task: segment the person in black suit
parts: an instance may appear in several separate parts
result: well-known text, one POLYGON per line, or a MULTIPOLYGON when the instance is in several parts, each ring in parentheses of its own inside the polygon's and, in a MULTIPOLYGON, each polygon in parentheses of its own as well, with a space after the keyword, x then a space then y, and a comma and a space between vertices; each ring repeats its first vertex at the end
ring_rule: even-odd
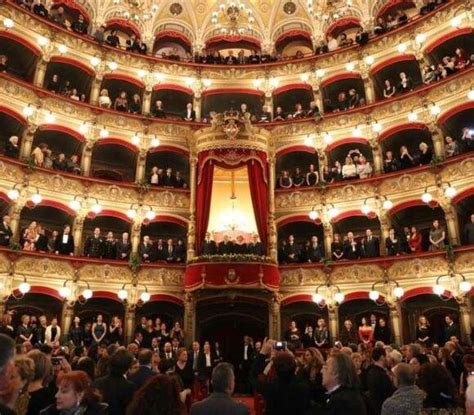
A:
POLYGON ((253 358, 254 350, 250 337, 246 335, 243 339, 243 347, 241 351, 239 366, 240 371, 239 376, 241 385, 242 383, 242 392, 246 393, 250 392, 249 376, 253 358))
POLYGON ((101 231, 100 228, 94 228, 94 234, 86 238, 84 249, 84 256, 94 258, 99 258, 103 256, 104 241, 100 234, 101 231))
POLYGON ((173 239, 169 239, 167 240, 166 253, 166 260, 168 263, 175 262, 176 258, 176 249, 173 243, 173 239))
POLYGON ((128 260, 131 252, 131 244, 129 240, 129 234, 125 231, 122 235, 122 239, 118 241, 116 245, 117 259, 122 260, 128 260))
POLYGON ((203 415, 214 414, 237 415, 250 415, 250 410, 245 404, 236 402, 231 398, 234 391, 235 383, 235 377, 233 371, 232 365, 225 363, 219 363, 212 372, 212 379, 213 393, 207 398, 202 401, 195 403, 191 408, 190 415, 203 415))
POLYGON ((234 251, 233 246, 233 242, 229 241, 229 236, 225 234, 223 240, 219 243, 218 248, 218 253, 221 255, 229 255, 233 253, 234 251))
POLYGON ((36 250, 40 252, 48 252, 48 239, 45 233, 45 229, 41 226, 37 224, 37 237, 35 243, 36 250))
POLYGON ((74 255, 74 240, 71 234, 71 229, 70 225, 64 225, 63 232, 58 235, 55 242, 55 253, 62 255, 74 255))
POLYGON ((288 239, 288 243, 286 245, 285 249, 285 253, 286 259, 288 263, 294 263, 299 261, 301 253, 298 247, 295 242, 294 237, 293 235, 289 235, 288 239))
POLYGON ((399 256, 402 252, 402 244, 400 238, 396 235, 395 231, 392 227, 389 231, 389 235, 388 236, 385 240, 385 244, 387 253, 387 256, 399 256))
POLYGON ((162 352, 160 354, 160 358, 163 360, 169 360, 175 362, 176 360, 176 355, 173 351, 172 348, 172 344, 169 342, 165 342, 163 348, 162 352))
POLYGON ((203 241, 202 245, 201 254, 204 255, 215 255, 217 251, 217 247, 215 242, 211 238, 211 234, 208 232, 206 232, 204 241, 203 241))
POLYGON ((266 359, 273 352, 275 340, 268 340, 263 344, 260 352, 256 358, 252 371, 251 379, 255 390, 263 396, 265 403, 265 413, 275 415, 285 414, 298 415, 302 415, 310 413, 310 390, 308 385, 304 382, 300 382, 295 375, 296 369, 296 362, 293 355, 285 351, 278 352, 272 360, 276 375, 273 380, 259 380, 260 375, 263 373, 267 363, 266 359))
POLYGON ((381 347, 375 347, 372 352, 372 357, 373 363, 368 367, 365 375, 365 379, 368 391, 369 401, 372 407, 374 414, 380 414, 383 402, 394 394, 395 388, 387 372, 385 349, 381 347))
POLYGON ((391 343, 391 331, 389 327, 387 325, 385 318, 379 318, 378 324, 376 326, 374 332, 374 340, 377 341, 381 341, 386 345, 390 345, 391 343))
POLYGON ((362 245, 362 255, 367 258, 379 257, 380 255, 379 244, 379 239, 373 235, 371 230, 367 228, 365 238, 363 238, 362 245))
POLYGON ((152 108, 152 113, 154 117, 162 119, 166 118, 166 114, 164 109, 163 104, 161 100, 157 100, 153 109, 152 108))
POLYGON ((228 52, 228 56, 225 57, 224 62, 226 64, 230 65, 234 65, 238 62, 236 57, 234 56, 233 51, 234 50, 229 50, 228 52))
POLYGON ((132 374, 127 374, 127 379, 134 384, 137 390, 151 377, 155 375, 154 371, 153 373, 151 362, 152 363, 153 352, 149 349, 143 349, 139 351, 137 358, 140 366, 137 371, 132 374))
POLYGON ((360 247, 356 240, 355 241, 354 236, 352 232, 348 232, 347 236, 347 240, 344 243, 344 258, 352 260, 357 259, 359 259, 360 255, 360 247))
POLYGON ((171 168, 167 168, 166 171, 166 173, 163 177, 162 185, 165 186, 171 187, 175 187, 176 183, 175 176, 173 176, 171 168))
POLYGON ((189 353, 189 363, 191 367, 195 377, 197 377, 199 373, 199 360, 201 359, 202 351, 200 350, 200 346, 199 342, 196 341, 192 343, 192 349, 189 353))
POLYGON ((327 399, 324 415, 367 415, 367 409, 363 398, 359 390, 359 380, 352 359, 346 354, 340 352, 329 357, 322 369, 322 383, 327 391, 326 395, 327 399))
POLYGON ((445 318, 445 322, 446 324, 443 330, 443 338, 444 342, 446 342, 450 340, 453 335, 459 339, 460 338, 459 333, 459 328, 458 326, 450 315, 446 315, 445 318))
POLYGON ((311 241, 308 247, 306 255, 307 255, 307 262, 311 263, 315 263, 320 262, 324 255, 323 254, 322 248, 320 244, 319 245, 317 236, 312 236, 311 241))
POLYGON ((132 363, 134 358, 131 352, 124 348, 120 348, 110 357, 109 364, 109 374, 94 381, 94 385, 100 392, 104 402, 109 405, 109 413, 115 415, 125 415, 127 406, 131 402, 134 393, 136 389, 134 384, 124 377, 132 363))
POLYGON ((0 225, 0 246, 9 246, 13 233, 10 226, 11 221, 11 217, 9 215, 5 215, 4 214, 2 223, 0 225))
POLYGON ((138 249, 138 253, 141 259, 145 262, 151 262, 155 260, 155 256, 153 244, 151 242, 149 236, 145 235, 143 238, 143 242, 139 245, 138 249))
POLYGON ((193 105, 192 103, 188 103, 186 107, 186 110, 183 116, 183 119, 186 121, 195 121, 196 117, 196 114, 194 108, 193 110, 193 105))
POLYGON ((157 245, 155 251, 156 260, 159 261, 165 261, 166 259, 166 247, 163 240, 161 239, 159 239, 157 243, 157 245))
POLYGON ((259 235, 255 234, 252 236, 252 240, 253 241, 248 244, 248 253, 254 255, 261 256, 265 255, 263 246, 259 239, 259 235))
POLYGON ((203 381, 209 381, 212 375, 214 356, 211 350, 210 344, 207 340, 204 344, 202 352, 199 356, 198 363, 198 377, 203 381))

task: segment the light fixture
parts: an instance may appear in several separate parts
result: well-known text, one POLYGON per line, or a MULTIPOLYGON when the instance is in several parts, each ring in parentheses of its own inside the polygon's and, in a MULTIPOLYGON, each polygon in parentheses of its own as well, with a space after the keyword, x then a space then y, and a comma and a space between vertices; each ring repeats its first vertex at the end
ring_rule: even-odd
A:
POLYGON ((474 101, 474 87, 471 87, 471 88, 468 93, 467 96, 469 100, 474 101))
POLYGON ((158 147, 160 145, 160 141, 158 137, 155 135, 151 141, 151 147, 158 147))
POLYGON ((47 37, 43 36, 39 36, 37 40, 38 44, 42 47, 43 47, 49 44, 49 39, 47 37))
POLYGON ((154 79, 155 77, 156 82, 160 83, 164 81, 165 76, 164 74, 159 72, 155 72, 154 75, 154 79))
POLYGON ((392 209, 393 206, 393 202, 390 200, 386 198, 383 202, 383 206, 382 204, 383 209, 388 211, 388 210, 392 209))
POLYGON ((108 68, 112 71, 113 71, 117 70, 118 66, 117 62, 111 61, 107 63, 108 68))
POLYGON ((300 79, 305 83, 308 82, 309 78, 309 74, 308 73, 304 73, 300 75, 300 79))
POLYGON ((323 139, 325 143, 326 144, 330 144, 332 141, 332 137, 330 133, 329 132, 325 132, 323 135, 323 139))
POLYGON ((99 136, 100 135, 101 138, 107 138, 109 136, 109 132, 105 126, 100 130, 99 136))
POLYGON ((344 300, 345 296, 337 285, 331 284, 328 276, 326 284, 321 284, 317 287, 314 295, 313 296, 313 300, 321 309, 327 307, 330 309, 336 306, 341 304, 344 300))
POLYGON ((276 88, 279 84, 279 79, 275 77, 271 77, 273 78, 270 78, 269 83, 270 87, 272 88, 276 88))
POLYGON ((317 77, 320 78, 324 77, 325 73, 325 70, 323 69, 317 69, 316 72, 315 71, 317 77))
POLYGON ((455 299, 460 304, 464 302, 466 295, 468 295, 472 288, 471 282, 467 280, 464 275, 455 271, 454 267, 453 258, 448 251, 448 273, 445 275, 441 275, 437 277, 436 282, 433 287, 433 293, 438 296, 444 301, 448 301, 451 299, 455 299))
POLYGON ((441 109, 438 104, 433 104, 430 108, 430 113, 434 116, 440 115, 441 109))
POLYGON ((339 213, 339 210, 333 205, 331 205, 327 212, 328 218, 331 220, 335 218, 339 213))
POLYGON ((382 127, 381 123, 376 121, 372 125, 372 130, 377 133, 379 133, 382 129, 382 127))
POLYGON ((96 67, 101 63, 101 59, 95 56, 94 56, 90 58, 90 62, 93 67, 96 67))
POLYGON ((81 207, 82 205, 80 200, 78 200, 78 196, 75 196, 74 199, 69 202, 69 207, 75 211, 78 211, 81 207))
POLYGON ((146 219, 150 220, 151 221, 155 219, 156 215, 156 214, 153 210, 151 206, 150 208, 145 214, 146 219))
POLYGON ((139 138, 138 133, 135 133, 131 138, 131 143, 135 145, 136 146, 138 146, 140 143, 140 136, 139 138))
POLYGON ((91 206, 91 210, 94 214, 98 214, 102 211, 102 207, 98 200, 96 198, 96 202, 91 206))
POLYGON ((373 210, 365 201, 361 208, 362 213, 367 216, 369 213, 373 212, 373 210))
POLYGON ((399 284, 396 280, 390 280, 387 270, 384 270, 384 273, 382 281, 374 282, 369 293, 369 298, 377 304, 381 306, 385 304, 392 306, 396 304, 403 296, 405 292, 403 288, 399 284), (380 300, 381 296, 384 299, 380 300))
POLYGON ((462 16, 456 16, 451 19, 450 23, 453 28, 457 28, 461 25, 462 21, 462 16))
POLYGON ((258 89, 261 87, 262 83, 262 79, 254 79, 253 82, 254 87, 258 89))
POLYGON ((25 279, 22 283, 19 284, 18 289, 22 295, 24 295, 28 293, 31 289, 31 285, 26 281, 26 276, 25 279))
POLYGON ((304 141, 304 145, 308 147, 313 147, 314 145, 314 134, 308 134, 305 139, 304 141))
POLYGON ((135 277, 132 282, 123 284, 122 288, 117 292, 117 296, 122 302, 126 302, 128 306, 133 308, 138 307, 149 301, 151 297, 146 285, 142 284, 138 284, 138 282, 135 277))
POLYGON ((46 113, 45 118, 46 123, 48 123, 50 124, 55 122, 56 118, 52 111, 50 111, 46 113))
POLYGON ((211 23, 214 25, 215 29, 219 29, 222 34, 231 36, 244 35, 245 33, 252 32, 252 26, 255 22, 252 9, 246 6, 244 2, 240 0, 228 0, 219 4, 219 8, 211 13, 211 23))
POLYGON ((23 114, 27 117, 29 117, 33 115, 35 110, 34 109, 31 105, 32 104, 29 104, 23 108, 23 114))
POLYGON ((36 193, 35 193, 31 196, 31 200, 35 206, 41 203, 43 199, 39 192, 39 189, 37 189, 36 193))
POLYGON ((137 215, 137 209, 135 209, 133 203, 129 208, 126 213, 129 218, 133 220, 137 215))
POLYGON ((402 53, 406 52, 407 48, 407 45, 404 43, 400 43, 397 47, 398 52, 402 53))
POLYGON ((20 195, 20 193, 18 189, 16 188, 17 184, 15 184, 13 188, 8 191, 7 196, 8 196, 10 200, 14 201, 18 199, 20 195))
POLYGON ((354 70, 355 66, 356 65, 352 62, 350 62, 346 64, 346 69, 348 72, 352 72, 354 70))
POLYGON ((446 188, 445 187, 444 193, 447 198, 451 199, 456 195, 457 191, 449 182, 446 188))
POLYGON ((408 115, 408 120, 411 122, 415 122, 418 118, 417 114, 412 110, 408 115))
POLYGON ((65 280, 62 287, 58 291, 59 295, 71 306, 77 302, 82 305, 84 305, 88 299, 92 298, 93 292, 90 288, 89 282, 80 280, 77 276, 72 279, 65 280))
POLYGON ((68 47, 66 45, 62 44, 58 44, 57 47, 58 51, 62 54, 63 54, 67 53, 68 49, 68 47))
POLYGON ((4 26, 7 30, 13 28, 14 26, 14 21, 10 18, 6 18, 3 20, 3 24, 4 26))
POLYGON ((186 77, 185 80, 185 84, 189 87, 190 87, 195 83, 196 79, 192 77, 186 77))
POLYGON ((312 221, 316 221, 319 217, 319 213, 318 212, 315 208, 314 205, 311 211, 310 211, 308 216, 312 221))
POLYGON ((425 189, 424 193, 422 194, 421 199, 424 203, 428 204, 433 200, 433 196, 425 189))
POLYGON ((202 80, 202 82, 204 86, 204 87, 209 88, 212 84, 212 80, 207 78, 206 78, 202 80))
POLYGON ((360 137, 362 136, 362 132, 361 128, 357 125, 353 130, 352 133, 354 137, 360 137))
POLYGON ((426 35, 424 33, 420 33, 418 34, 417 34, 415 38, 415 42, 419 45, 421 45, 426 39, 426 35))
POLYGON ((367 65, 371 65, 373 64, 375 60, 373 56, 369 55, 364 57, 364 61, 367 65))
POLYGON ((79 130, 82 134, 86 134, 88 132, 89 128, 88 124, 85 122, 84 122, 79 126, 79 130))
POLYGON ((142 69, 140 69, 137 71, 137 75, 141 78, 144 78, 146 75, 146 71, 142 69))

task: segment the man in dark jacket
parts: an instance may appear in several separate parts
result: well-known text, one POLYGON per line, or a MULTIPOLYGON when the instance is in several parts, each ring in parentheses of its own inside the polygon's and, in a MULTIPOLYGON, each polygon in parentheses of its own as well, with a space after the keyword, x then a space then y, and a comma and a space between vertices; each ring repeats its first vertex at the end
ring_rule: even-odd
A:
POLYGON ((366 257, 367 258, 377 257, 380 255, 379 244, 379 239, 373 235, 371 230, 367 228, 366 233, 366 235, 362 242, 362 256, 366 257))
POLYGON ((343 353, 337 353, 330 357, 322 369, 322 383, 327 391, 327 397, 324 415, 367 415, 366 407, 362 396, 359 390, 359 382, 354 365, 350 357, 343 353))
POLYGON ((369 396, 369 400, 372 405, 373 413, 379 415, 384 401, 393 395, 395 388, 387 372, 386 365, 386 360, 385 349, 381 347, 375 347, 372 352, 372 356, 373 364, 368 367, 365 378, 369 396))
POLYGON ((262 346, 262 348, 255 361, 252 372, 252 382, 256 391, 262 395, 265 401, 265 415, 304 415, 308 413, 310 405, 310 398, 309 388, 304 382, 298 382, 295 376, 296 366, 296 362, 293 355, 285 351, 277 352, 273 360, 273 364, 276 374, 276 379, 269 381, 263 380, 258 380, 258 376, 263 373, 266 365, 266 359, 272 351, 276 342, 273 340, 267 340, 262 346))
POLYGON ((265 255, 263 246, 259 239, 259 237, 256 233, 252 236, 252 240, 253 241, 248 244, 248 253, 254 255, 261 256, 265 255))
POLYGON ((209 397, 202 401, 194 404, 191 409, 190 415, 207 415, 211 414, 240 415, 250 415, 250 410, 245 404, 236 402, 231 398, 235 385, 235 379, 232 367, 229 363, 219 363, 214 369, 212 373, 212 380, 213 392, 209 397))
POLYGON ((117 242, 116 249, 117 255, 117 259, 122 260, 128 260, 131 252, 131 244, 129 238, 129 234, 125 231, 122 235, 122 239, 117 242))
POLYGON ((217 251, 216 243, 211 238, 210 232, 206 232, 204 242, 203 240, 201 252, 202 250, 202 255, 215 255, 217 251))
POLYGON ((220 255, 228 255, 233 253, 233 242, 229 241, 229 239, 228 235, 224 235, 224 239, 220 242, 218 247, 218 251, 220 255))
POLYGON ((55 253, 62 255, 74 255, 74 242, 73 237, 71 234, 71 229, 70 225, 64 225, 63 231, 57 237, 55 243, 55 253))
POLYGON ((94 384, 101 394, 104 402, 109 405, 109 415, 125 415, 127 407, 133 397, 135 389, 135 385, 124 377, 130 367, 133 361, 133 355, 122 346, 110 357, 109 366, 109 374, 96 380, 94 384))
POLYGON ((138 389, 151 377, 155 375, 155 374, 151 368, 151 365, 153 353, 150 349, 143 349, 139 351, 137 358, 139 363, 139 369, 135 373, 127 375, 127 379, 135 385, 136 389, 138 389))
POLYGON ((348 239, 344 242, 343 248, 344 254, 344 258, 352 260, 359 259, 360 255, 360 246, 358 242, 354 239, 354 236, 352 232, 350 232, 346 235, 348 239))
POLYGON ((98 258, 102 257, 103 253, 104 245, 104 239, 100 235, 101 231, 99 227, 94 229, 94 234, 88 237, 85 242, 84 251, 84 256, 94 258, 98 258))
POLYGON ((321 245, 319 244, 317 236, 312 236, 311 241, 307 249, 306 256, 307 254, 307 262, 311 263, 315 263, 320 262, 323 257, 323 254, 321 245))
POLYGON ((0 246, 9 246, 11 238, 12 238, 13 234, 10 225, 11 220, 10 216, 6 215, 5 215, 1 224, 0 225, 0 246))
POLYGON ((147 262, 151 262, 155 260, 154 247, 150 240, 149 236, 146 234, 143 238, 143 242, 139 245, 138 249, 138 253, 142 261, 147 262))

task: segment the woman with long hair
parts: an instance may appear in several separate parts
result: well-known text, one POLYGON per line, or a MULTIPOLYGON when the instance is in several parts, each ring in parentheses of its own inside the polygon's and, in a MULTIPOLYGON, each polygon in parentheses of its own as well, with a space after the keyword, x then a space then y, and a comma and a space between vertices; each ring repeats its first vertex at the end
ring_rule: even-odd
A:
POLYGON ((411 252, 416 254, 422 251, 422 237, 420 233, 419 234, 415 226, 411 226, 411 232, 408 244, 411 252))
POLYGON ((430 245, 429 250, 431 251, 435 251, 440 250, 444 248, 444 242, 446 235, 444 230, 440 225, 440 224, 439 220, 434 220, 432 224, 432 225, 429 236, 430 245))
POLYGON ((430 347, 431 345, 431 330, 430 325, 426 317, 422 315, 422 316, 419 317, 416 329, 416 342, 420 343, 422 346, 426 347, 430 347))
POLYGON ((366 317, 362 317, 358 332, 360 342, 369 346, 371 346, 373 341, 374 331, 371 325, 369 325, 366 317))

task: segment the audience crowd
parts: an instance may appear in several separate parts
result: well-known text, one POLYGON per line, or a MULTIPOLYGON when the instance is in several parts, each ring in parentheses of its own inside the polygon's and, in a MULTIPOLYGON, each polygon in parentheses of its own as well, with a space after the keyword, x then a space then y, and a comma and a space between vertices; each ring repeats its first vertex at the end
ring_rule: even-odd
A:
POLYGON ((256 413, 270 415, 349 414, 416 415, 444 411, 451 414, 457 410, 472 414, 474 395, 471 372, 474 367, 474 357, 459 341, 459 327, 450 315, 445 316, 442 332, 433 331, 429 321, 423 314, 419 317, 413 342, 399 347, 392 343, 394 337, 385 317, 373 315, 361 317, 358 329, 351 319, 346 319, 338 336, 331 336, 323 317, 301 329, 292 320, 282 342, 268 339, 257 341, 245 335, 236 355, 231 356, 216 342, 193 342, 189 349, 184 346, 184 332, 178 321, 170 328, 159 318, 142 317, 134 331, 132 341, 125 346, 122 320, 115 315, 107 323, 102 314, 84 324, 79 316, 75 316, 68 333, 62 333, 57 318, 23 314, 17 326, 13 325, 14 311, 6 311, 0 319, 0 409, 2 414, 33 415, 65 414, 112 415, 170 415, 251 414, 247 406, 232 399, 236 384, 240 393, 253 393, 256 413))

